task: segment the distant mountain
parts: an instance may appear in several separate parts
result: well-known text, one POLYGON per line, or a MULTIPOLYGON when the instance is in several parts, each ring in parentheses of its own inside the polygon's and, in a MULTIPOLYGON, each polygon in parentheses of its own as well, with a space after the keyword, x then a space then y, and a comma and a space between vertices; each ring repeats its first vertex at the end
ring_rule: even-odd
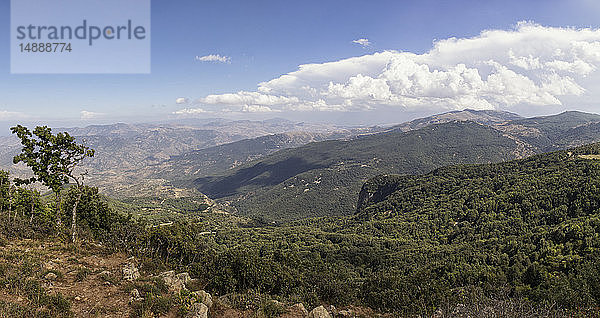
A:
POLYGON ((283 149, 294 148, 313 142, 347 137, 350 133, 340 132, 336 133, 289 132, 258 137, 193 151, 179 155, 173 156, 169 159, 148 167, 148 173, 168 179, 181 179, 192 176, 203 176, 212 174, 227 170, 283 149))
MULTIPOLYGON (((278 150, 303 145, 307 142, 350 137, 360 133, 374 131, 379 128, 350 129, 324 124, 297 123, 283 119, 278 118, 269 120, 261 121, 215 119, 166 123, 93 125, 81 128, 54 128, 53 131, 66 131, 96 151, 96 155, 85 162, 83 168, 89 170, 88 181, 99 186, 104 194, 118 196, 156 195, 160 193, 173 193, 173 188, 168 180, 189 179, 199 173, 206 174, 219 172, 278 150)), ((12 159, 22 148, 16 136, 0 137, 0 166, 17 174, 25 174, 29 171, 26 167, 12 165, 12 159)))
POLYGON ((403 131, 418 129, 434 124, 445 123, 455 121, 471 121, 486 125, 493 125, 518 120, 524 118, 516 114, 504 111, 484 110, 473 110, 468 109, 460 111, 453 111, 414 120, 392 127, 394 129, 399 129, 403 131))
POLYGON ((241 213, 282 221, 314 216, 349 214, 356 208, 353 196, 359 191, 363 181, 377 174, 419 174, 448 164, 496 162, 526 157, 538 153, 600 140, 600 115, 575 112, 566 112, 559 115, 526 119, 512 113, 468 110, 437 115, 396 126, 382 133, 368 134, 344 141, 328 141, 309 144, 295 149, 283 150, 260 159, 232 169, 224 173, 198 178, 191 185, 211 197, 230 201, 241 213))
POLYGON ((355 209, 355 196, 366 179, 381 173, 423 173, 435 168, 452 163, 496 162, 517 157, 517 144, 498 130, 472 122, 450 122, 407 132, 395 131, 365 136, 346 141, 327 141, 309 144, 298 148, 280 151, 264 158, 230 170, 221 175, 195 179, 194 184, 198 190, 212 198, 225 198, 244 213, 276 220, 283 220, 337 214, 351 214, 355 209))
POLYGON ((600 130, 598 130, 598 123, 600 123, 600 115, 573 111, 569 111, 557 115, 520 119, 497 125, 497 129, 512 135, 529 144, 534 148, 536 152, 546 152, 589 143, 600 140, 600 130))

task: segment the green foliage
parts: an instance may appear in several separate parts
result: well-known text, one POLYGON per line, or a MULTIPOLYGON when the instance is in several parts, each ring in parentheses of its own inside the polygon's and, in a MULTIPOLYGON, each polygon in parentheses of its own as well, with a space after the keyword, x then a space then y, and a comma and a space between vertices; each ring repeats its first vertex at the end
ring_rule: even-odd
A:
POLYGON ((75 281, 80 282, 86 279, 89 274, 91 274, 91 270, 87 268, 83 267, 82 267, 78 269, 75 276, 75 281))
POLYGON ((132 283, 125 289, 131 292, 134 288, 138 290, 143 300, 132 304, 133 310, 132 317, 145 317, 145 314, 149 312, 157 316, 168 313, 177 300, 175 300, 168 295, 168 288, 161 279, 156 278, 152 280, 140 280, 132 283))
POLYGON ((76 139, 65 132, 53 134, 51 129, 46 126, 37 126, 32 132, 27 128, 20 125, 11 128, 12 133, 17 135, 23 146, 21 153, 14 157, 13 162, 15 164, 22 162, 32 169, 34 176, 27 179, 23 179, 17 178, 14 180, 17 185, 28 184, 35 182, 40 182, 51 189, 59 197, 62 186, 68 184, 70 180, 76 182, 79 193, 72 209, 72 219, 71 224, 72 232, 72 236, 71 240, 75 243, 77 230, 76 225, 77 206, 82 193, 81 189, 84 176, 87 172, 77 175, 75 173, 75 169, 79 163, 87 157, 94 157, 94 150, 82 144, 77 144, 76 139))
POLYGON ((449 164, 487 162, 497 162, 514 158, 515 142, 495 129, 470 122, 452 122, 436 125, 409 132, 395 131, 358 137, 347 141, 327 141, 309 144, 298 148, 281 151, 213 177, 198 178, 194 183, 198 190, 214 198, 227 197, 242 213, 255 217, 261 216, 266 221, 285 221, 329 215, 351 215, 355 209, 356 196, 364 181, 375 175, 388 173, 419 174, 449 164))
POLYGON ((287 312, 286 308, 281 304, 272 300, 267 300, 262 303, 259 309, 255 315, 255 317, 274 318, 279 317, 283 314, 287 312))
MULTIPOLYGON (((265 316, 278 315, 278 307, 264 302, 263 294, 302 302, 310 307, 323 303, 364 305, 377 310, 405 315, 432 315, 435 311, 452 312, 448 309, 475 297, 484 303, 503 304, 505 294, 523 308, 543 309, 554 306, 575 313, 600 306, 600 187, 600 161, 579 155, 600 154, 600 144, 536 156, 527 159, 494 164, 458 165, 441 168, 420 176, 402 176, 384 175, 371 179, 363 186, 355 215, 304 219, 282 224, 260 226, 205 217, 203 211, 192 218, 160 226, 153 226, 114 213, 94 188, 69 189, 65 197, 65 206, 70 207, 80 198, 79 224, 107 246, 126 251, 146 260, 149 269, 169 268, 184 269, 200 280, 198 285, 215 295, 224 295, 245 304, 252 304, 265 316)), ((131 287, 139 290, 145 300, 135 305, 134 314, 163 314, 176 305, 184 307, 190 302, 186 297, 170 298, 160 281, 137 281, 131 287)), ((422 145, 418 150, 406 151, 410 158, 422 158, 422 165, 413 167, 415 173, 449 160, 451 152, 428 156, 440 148, 422 145)), ((449 133, 438 126, 403 135, 417 145, 425 139, 428 145, 449 133)), ((23 289, 19 275, 25 277, 35 271, 36 266, 24 264, 20 275, 7 272, 0 286, 23 289)), ((497 133, 475 124, 451 123, 472 132, 468 136, 492 136, 497 133)), ((468 161, 486 155, 489 143, 484 147, 476 148, 468 161)), ((186 208, 189 202, 173 200, 167 203, 173 208, 186 208)), ((499 142, 495 151, 510 149, 503 139, 490 138, 499 142)), ((28 197, 35 202, 35 193, 21 192, 24 203, 28 197)), ((319 165, 329 160, 324 156, 308 165, 319 165)), ((48 300, 48 306, 60 307, 61 302, 48 300)), ((266 180, 278 180, 278 176, 265 176, 266 180)), ((465 137, 465 142, 465 146, 476 142, 465 137)), ((480 313, 474 304, 470 312, 480 313)), ((25 213, 16 220, 27 220, 25 213)), ((42 212, 31 215, 41 219, 42 212)), ((348 181, 357 176, 348 173, 348 181)), ((37 294, 36 286, 28 286, 37 294)))
MULTIPOLYGON (((77 211, 77 222, 82 228, 91 230, 93 234, 97 236, 110 230, 112 225, 122 220, 122 216, 109 209, 108 203, 98 194, 98 188, 85 186, 79 190, 75 187, 69 188, 65 195, 64 201, 64 205, 67 211, 71 210, 76 201, 80 195, 77 211)), ((71 217, 65 215, 62 222, 69 227, 71 224, 71 217)))
POLYGON ((87 157, 93 157, 95 151, 83 145, 77 144, 74 137, 65 132, 61 132, 53 134, 51 128, 44 126, 38 126, 32 131, 21 125, 14 126, 10 129, 20 139, 23 146, 20 154, 14 157, 13 162, 15 164, 22 162, 32 169, 34 176, 28 179, 15 179, 16 185, 32 183, 37 181, 52 189, 55 193, 59 193, 62 186, 68 183, 70 178, 76 178, 73 174, 73 169, 79 162, 87 157))

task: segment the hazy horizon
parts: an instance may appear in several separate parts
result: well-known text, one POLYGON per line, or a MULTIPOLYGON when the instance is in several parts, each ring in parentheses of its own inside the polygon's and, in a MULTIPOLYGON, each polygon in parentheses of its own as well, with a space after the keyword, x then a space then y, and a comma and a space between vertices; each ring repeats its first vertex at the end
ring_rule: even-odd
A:
MULTIPOLYGON (((153 2, 152 21, 152 73, 147 75, 95 74, 10 74, 7 51, 0 52, 6 63, 0 64, 0 126, 8 126, 12 123, 47 123, 53 126, 80 126, 121 122, 139 123, 184 118, 216 118, 261 120, 276 117, 297 121, 346 125, 369 125, 399 123, 437 113, 468 108, 506 110, 528 117, 559 113, 566 110, 595 112, 600 104, 600 93, 595 89, 600 83, 600 26, 597 21, 600 5, 590 0, 554 1, 500 1, 443 3, 434 1, 411 3, 383 1, 364 6, 361 2, 282 4, 273 2, 260 6, 229 1, 207 4, 189 1, 175 3, 153 2), (285 18, 294 11, 294 19, 285 18), (428 17, 422 21, 414 17, 428 17), (312 5, 322 10, 311 10, 312 5)), ((0 4, 6 22, 10 11, 8 0, 0 4)), ((7 28, 0 30, 0 40, 8 41, 9 33, 7 28)))

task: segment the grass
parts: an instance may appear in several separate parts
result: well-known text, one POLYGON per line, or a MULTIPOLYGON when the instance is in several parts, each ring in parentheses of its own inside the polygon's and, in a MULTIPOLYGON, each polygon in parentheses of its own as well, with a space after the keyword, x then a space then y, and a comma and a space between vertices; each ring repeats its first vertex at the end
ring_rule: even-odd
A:
POLYGON ((81 282, 90 275, 92 271, 89 269, 85 267, 80 267, 77 271, 75 275, 75 279, 77 282, 81 282))

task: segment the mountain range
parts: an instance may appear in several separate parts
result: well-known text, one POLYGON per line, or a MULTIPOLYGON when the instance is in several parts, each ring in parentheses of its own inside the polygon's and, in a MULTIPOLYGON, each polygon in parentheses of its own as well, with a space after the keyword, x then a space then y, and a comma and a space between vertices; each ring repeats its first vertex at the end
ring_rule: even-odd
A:
POLYGON ((424 173, 445 165, 465 163, 489 163, 521 158, 535 154, 579 145, 600 140, 600 115, 569 111, 558 115, 532 118, 525 118, 506 112, 465 110, 433 116, 392 127, 383 132, 360 135, 352 139, 318 142, 292 149, 283 150, 218 174, 198 178, 184 186, 193 186, 210 197, 227 201, 238 208, 241 213, 271 221, 287 221, 311 216, 346 215, 353 213, 356 208, 355 196, 366 179, 379 174, 415 174, 424 173))
MULTIPOLYGON (((489 163, 521 158, 544 152, 568 148, 600 140, 600 115, 579 112, 566 112, 551 116, 524 118, 511 112, 463 110, 439 114, 388 127, 342 127, 331 125, 297 123, 282 119, 262 121, 232 121, 216 119, 157 124, 129 124, 97 125, 80 128, 58 128, 54 130, 67 131, 96 150, 97 155, 82 168, 89 170, 88 182, 97 185, 104 194, 117 198, 138 197, 209 197, 237 210, 241 215, 260 219, 266 222, 284 222, 310 217, 352 214, 356 209, 356 197, 365 181, 379 174, 421 174, 449 164, 489 163)), ((11 165, 12 158, 21 147, 13 136, 0 138, 0 164, 14 173, 23 173, 24 167, 11 165)))

